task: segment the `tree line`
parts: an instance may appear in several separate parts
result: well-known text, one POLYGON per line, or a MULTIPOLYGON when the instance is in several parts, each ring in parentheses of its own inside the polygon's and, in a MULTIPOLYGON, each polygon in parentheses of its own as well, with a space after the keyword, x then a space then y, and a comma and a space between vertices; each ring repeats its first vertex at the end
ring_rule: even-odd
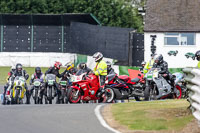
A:
MULTIPOLYGON (((138 30, 138 32, 142 32, 143 30, 143 18, 138 12, 137 8, 140 3, 135 6, 130 5, 130 0, 0 0, 0 13, 22 14, 52 14, 73 13, 92 13, 100 22, 103 26, 112 26, 128 28, 134 28, 138 30)), ((134 0, 137 1, 139 0, 134 0)))

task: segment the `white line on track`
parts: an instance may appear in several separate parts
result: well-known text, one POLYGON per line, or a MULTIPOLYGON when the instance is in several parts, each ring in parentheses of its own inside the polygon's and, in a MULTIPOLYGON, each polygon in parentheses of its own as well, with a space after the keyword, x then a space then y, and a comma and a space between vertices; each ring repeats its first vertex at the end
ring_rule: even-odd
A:
POLYGON ((97 105, 97 106, 94 111, 95 113, 95 114, 100 122, 102 126, 115 133, 122 133, 118 131, 108 125, 103 118, 100 112, 100 110, 103 105, 97 105))

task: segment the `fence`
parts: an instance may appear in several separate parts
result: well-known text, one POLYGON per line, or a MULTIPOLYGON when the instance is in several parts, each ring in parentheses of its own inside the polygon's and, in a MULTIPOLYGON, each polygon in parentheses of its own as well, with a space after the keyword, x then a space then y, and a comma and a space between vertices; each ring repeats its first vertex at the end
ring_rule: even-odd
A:
POLYGON ((118 60, 117 64, 120 65, 140 66, 140 64, 144 59, 144 34, 136 33, 133 28, 126 28, 112 27, 100 26, 98 20, 91 14, 71 14, 49 15, 20 15, 4 14, 0 14, 0 52, 42 52, 71 53, 81 54, 88 55, 92 55, 98 51, 102 52, 105 57, 114 59, 118 60))
POLYGON ((183 69, 183 71, 186 75, 185 80, 188 82, 187 87, 189 90, 189 95, 188 93, 189 98, 188 99, 191 105, 192 112, 194 117, 199 121, 199 125, 200 123, 200 69, 194 68, 187 68, 183 69))

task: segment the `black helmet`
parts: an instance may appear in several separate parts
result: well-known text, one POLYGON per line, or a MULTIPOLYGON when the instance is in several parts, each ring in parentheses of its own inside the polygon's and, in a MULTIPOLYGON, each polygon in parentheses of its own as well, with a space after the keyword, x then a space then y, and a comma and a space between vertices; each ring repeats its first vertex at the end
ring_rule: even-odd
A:
POLYGON ((200 50, 196 52, 195 55, 196 58, 199 62, 200 60, 200 50))
POLYGON ((35 70, 36 75, 37 74, 41 74, 41 68, 40 67, 36 67, 35 70))
POLYGON ((87 68, 87 64, 85 63, 81 63, 78 65, 78 69, 83 69, 87 68))
POLYGON ((17 72, 21 72, 22 70, 22 64, 18 63, 17 65, 16 63, 16 70, 17 72))
POLYGON ((110 61, 106 61, 108 71, 109 69, 110 71, 112 63, 110 61))
POLYGON ((160 55, 157 55, 154 57, 155 61, 155 63, 159 64, 163 62, 163 58, 162 54, 158 54, 160 55))

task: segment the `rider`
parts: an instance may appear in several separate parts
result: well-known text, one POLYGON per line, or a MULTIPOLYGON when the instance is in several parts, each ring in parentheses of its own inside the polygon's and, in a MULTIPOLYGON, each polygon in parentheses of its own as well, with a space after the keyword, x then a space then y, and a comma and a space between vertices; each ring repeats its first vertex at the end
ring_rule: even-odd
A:
POLYGON ((155 54, 151 54, 151 60, 150 60, 146 63, 144 67, 143 72, 145 75, 148 71, 148 70, 152 68, 154 64, 154 58, 155 54))
POLYGON ((87 64, 82 62, 82 64, 81 62, 78 66, 78 70, 76 74, 79 75, 83 73, 86 73, 88 74, 93 71, 91 69, 87 67, 87 64))
POLYGON ((195 55, 195 56, 198 61, 197 67, 200 68, 200 50, 196 52, 195 55))
MULTIPOLYGON (((103 58, 103 54, 99 52, 96 52, 93 56, 94 59, 95 57, 96 67, 94 69, 94 73, 95 75, 100 77, 100 85, 101 86, 105 84, 105 80, 107 75, 107 66, 106 62, 102 60, 103 58)), ((99 92, 97 95, 98 96, 100 96, 104 91, 105 90, 101 87, 100 87, 99 92)))
MULTIPOLYGON (((43 86, 44 88, 44 75, 41 71, 41 68, 40 67, 36 67, 35 69, 35 73, 33 74, 32 74, 30 82, 30 85, 33 85, 33 83, 35 79, 39 79, 42 84, 42 85, 41 91, 42 89, 41 93, 44 89, 43 86)), ((30 94, 31 95, 33 91, 34 87, 35 86, 32 86, 30 91, 31 91, 30 94)))
POLYGON ((70 61, 71 62, 69 62, 65 65, 66 67, 66 72, 68 72, 68 76, 71 76, 69 74, 73 75, 76 74, 77 70, 74 66, 74 63, 70 61))
MULTIPOLYGON (((59 62, 55 62, 54 66, 49 68, 45 73, 45 75, 48 74, 53 74, 59 78, 60 78, 68 71, 66 70, 62 73, 61 74, 59 73, 60 67, 63 65, 59 62)), ((58 90, 58 86, 59 88, 58 83, 57 84, 56 82, 54 87, 56 88, 55 91, 54 96, 58 95, 57 94, 57 91, 56 90, 58 90)), ((45 90, 47 87, 47 82, 45 85, 45 90)))
MULTIPOLYGON (((5 98, 6 93, 7 89, 12 85, 9 83, 9 81, 11 78, 15 70, 15 66, 11 66, 10 72, 8 72, 8 77, 7 75, 6 82, 7 82, 5 86, 4 87, 4 93, 3 94, 5 100, 5 98)), ((5 104, 5 101, 3 101, 3 104, 5 104)))
POLYGON ((114 69, 112 67, 112 63, 110 61, 106 61, 107 67, 107 72, 108 76, 110 74, 115 74, 114 69))
POLYGON ((142 61, 141 66, 139 70, 140 72, 144 73, 144 68, 146 64, 146 62, 144 61, 142 61))
MULTIPOLYGON (((14 77, 21 76, 22 76, 26 79, 24 80, 28 80, 29 76, 27 72, 25 71, 27 70, 23 70, 22 66, 23 65, 19 63, 17 64, 16 65, 16 70, 14 72, 12 78, 13 76, 12 81, 14 81, 14 77)), ((26 83, 25 82, 26 96, 26 104, 30 104, 30 96, 29 98, 30 94, 30 90, 29 92, 28 87, 26 83)))
POLYGON ((159 74, 161 74, 163 77, 164 78, 168 81, 170 81, 170 83, 173 87, 174 85, 174 80, 172 75, 168 70, 168 63, 167 62, 163 60, 163 58, 162 54, 158 54, 160 55, 156 55, 155 58, 155 62, 153 66, 153 68, 159 68, 160 69, 159 74))

